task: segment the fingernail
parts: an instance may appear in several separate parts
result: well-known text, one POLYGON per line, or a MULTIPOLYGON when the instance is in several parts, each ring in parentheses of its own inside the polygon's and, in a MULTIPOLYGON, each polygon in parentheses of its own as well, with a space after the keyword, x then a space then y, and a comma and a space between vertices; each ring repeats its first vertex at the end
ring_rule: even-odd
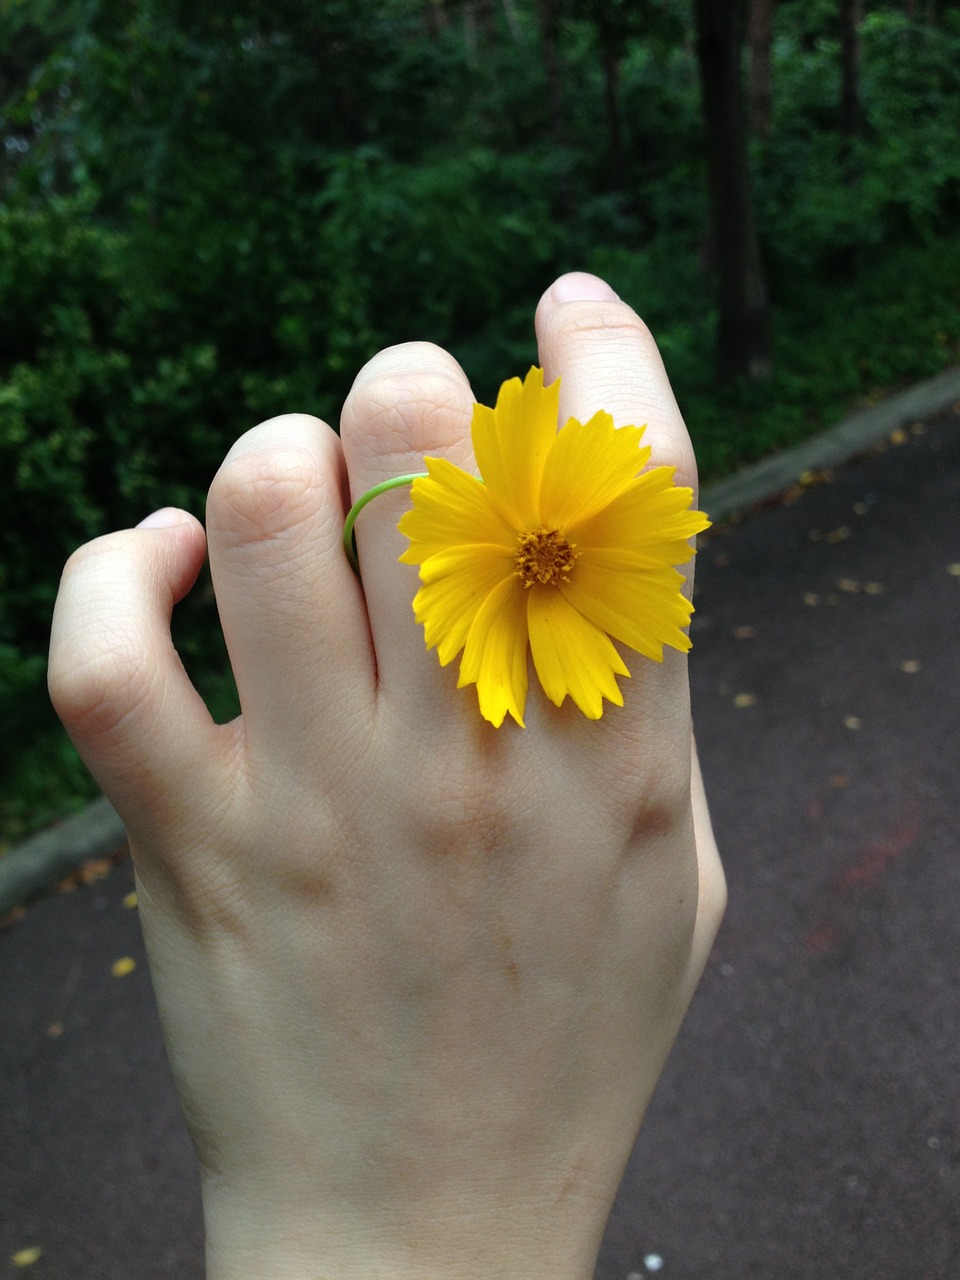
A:
POLYGON ((581 272, 572 272, 561 277, 551 286, 550 295, 555 302, 588 301, 619 301, 618 296, 605 281, 593 275, 581 272))
POLYGON ((166 507, 153 512, 138 523, 137 528, 169 528, 185 522, 189 519, 187 514, 178 508, 166 507))

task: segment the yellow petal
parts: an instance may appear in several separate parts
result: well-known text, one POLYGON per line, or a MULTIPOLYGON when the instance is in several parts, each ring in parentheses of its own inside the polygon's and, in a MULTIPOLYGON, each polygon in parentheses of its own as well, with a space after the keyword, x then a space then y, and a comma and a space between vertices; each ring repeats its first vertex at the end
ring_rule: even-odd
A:
POLYGON ((532 367, 522 385, 517 377, 502 384, 495 409, 475 405, 472 432, 474 453, 491 501, 517 530, 536 526, 539 522, 539 494, 541 477, 547 455, 557 436, 559 400, 559 380, 544 388, 542 369, 532 367))
POLYGON ((516 540, 516 534, 493 508, 483 483, 442 458, 427 458, 426 463, 429 475, 414 481, 411 487, 412 508, 401 517, 398 528, 411 542, 400 558, 403 563, 420 564, 430 556, 451 546, 468 543, 500 542, 512 548, 516 540))
POLYGON ((640 551, 657 544, 670 544, 670 557, 680 554, 680 558, 665 561, 674 564, 685 563, 693 554, 693 548, 680 549, 680 544, 710 525, 705 513, 690 509, 692 489, 673 485, 674 468, 658 467, 637 477, 605 507, 594 515, 567 527, 567 535, 580 547, 601 547, 640 551))
POLYGON ((644 427, 615 427, 610 414, 600 411, 585 424, 571 418, 561 430, 547 458, 542 479, 540 501, 540 519, 547 527, 569 530, 574 523, 586 520, 608 505, 638 474, 649 459, 651 449, 640 447, 644 427))
POLYGON ((480 546, 457 546, 436 554, 425 561, 420 570, 422 586, 414 598, 413 607, 416 620, 424 626, 427 649, 437 648, 441 665, 447 665, 463 647, 473 621, 485 598, 507 577, 516 580, 514 560, 500 549, 480 546))
POLYGON ((684 580, 682 575, 668 565, 632 571, 603 564, 602 553, 585 552, 577 562, 570 582, 560 584, 558 590, 578 612, 607 634, 655 661, 661 661, 663 645, 668 645, 686 653, 690 647, 690 641, 684 630, 694 609, 680 591, 684 580))
POLYGON ((481 715, 498 728, 508 712, 522 728, 527 688, 527 635, 524 590, 514 575, 502 582, 489 593, 476 613, 467 638, 460 670, 458 688, 476 682, 481 715))
POLYGON ((598 719, 602 714, 604 697, 616 705, 623 706, 623 698, 615 678, 616 674, 629 676, 629 672, 609 638, 574 608, 555 587, 533 587, 527 593, 527 616, 531 651, 537 675, 548 698, 559 706, 568 694, 587 718, 598 719))

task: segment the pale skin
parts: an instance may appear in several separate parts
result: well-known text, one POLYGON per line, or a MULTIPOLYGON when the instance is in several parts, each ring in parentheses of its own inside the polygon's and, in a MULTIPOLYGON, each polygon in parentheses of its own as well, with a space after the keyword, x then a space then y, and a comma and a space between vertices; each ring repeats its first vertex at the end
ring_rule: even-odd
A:
MULTIPOLYGON (((471 388, 456 361, 435 346, 416 342, 382 351, 361 370, 342 412, 341 437, 315 418, 293 413, 255 427, 232 446, 210 489, 205 525, 174 509, 82 547, 67 564, 55 613, 50 662, 51 697, 83 758, 128 825, 151 969, 173 1070, 201 1169, 209 1280, 331 1280, 507 1277, 588 1279, 626 1158, 713 943, 726 895, 693 746, 685 656, 669 649, 661 666, 626 651, 625 705, 589 722, 568 702, 556 709, 532 683, 524 730, 481 720, 474 689, 456 690, 456 663, 442 670, 411 616, 418 571, 396 562, 406 543, 395 527, 410 498, 402 489, 375 499, 356 523, 362 586, 339 545, 349 503, 387 477, 421 470, 423 454, 442 455, 470 469, 471 388), (170 640, 170 611, 192 586, 207 553, 243 715, 217 726, 187 679, 170 640)), ((562 376, 561 419, 607 409, 619 424, 647 424, 653 464, 677 466, 679 483, 696 484, 693 451, 651 336, 633 311, 596 278, 574 273, 553 284, 536 309, 539 356, 548 380, 562 376)))

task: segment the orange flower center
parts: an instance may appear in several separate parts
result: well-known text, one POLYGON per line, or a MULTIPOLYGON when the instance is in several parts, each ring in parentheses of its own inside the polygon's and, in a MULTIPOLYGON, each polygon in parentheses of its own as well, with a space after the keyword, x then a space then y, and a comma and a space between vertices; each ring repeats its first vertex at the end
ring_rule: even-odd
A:
POLYGON ((578 555, 575 548, 559 530, 553 530, 542 527, 518 535, 515 556, 516 571, 526 589, 536 583, 548 585, 569 580, 569 574, 578 555))

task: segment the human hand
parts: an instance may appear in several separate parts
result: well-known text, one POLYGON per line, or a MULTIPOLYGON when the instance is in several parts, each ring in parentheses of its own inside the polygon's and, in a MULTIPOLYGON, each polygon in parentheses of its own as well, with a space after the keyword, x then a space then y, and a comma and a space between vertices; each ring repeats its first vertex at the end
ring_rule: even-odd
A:
MULTIPOLYGON (((419 470, 425 452, 471 468, 469 383, 450 356, 427 344, 385 350, 361 370, 342 413, 341 437, 306 415, 281 416, 250 431, 232 447, 209 492, 206 531, 183 511, 92 542, 68 562, 55 615, 50 664, 51 697, 83 757, 126 823, 135 860, 141 916, 171 1062, 202 1174, 209 1277, 588 1277, 635 1133, 705 962, 724 907, 724 886, 692 745, 685 656, 668 650, 662 665, 634 658, 623 705, 594 722, 531 691, 524 729, 485 724, 469 691, 457 691, 455 666, 440 669, 411 613, 417 569, 396 563, 406 543, 395 527, 410 498, 403 490, 378 497, 357 523, 362 586, 344 558, 339 539, 348 503, 389 476, 419 470), (215 726, 180 665, 169 635, 170 610, 194 583, 207 550, 243 716, 215 726)), ((678 466, 678 483, 694 484, 693 453, 652 339, 632 311, 592 276, 561 279, 537 308, 540 359, 549 380, 561 375, 561 421, 607 409, 618 424, 647 423, 654 463, 678 466)))

